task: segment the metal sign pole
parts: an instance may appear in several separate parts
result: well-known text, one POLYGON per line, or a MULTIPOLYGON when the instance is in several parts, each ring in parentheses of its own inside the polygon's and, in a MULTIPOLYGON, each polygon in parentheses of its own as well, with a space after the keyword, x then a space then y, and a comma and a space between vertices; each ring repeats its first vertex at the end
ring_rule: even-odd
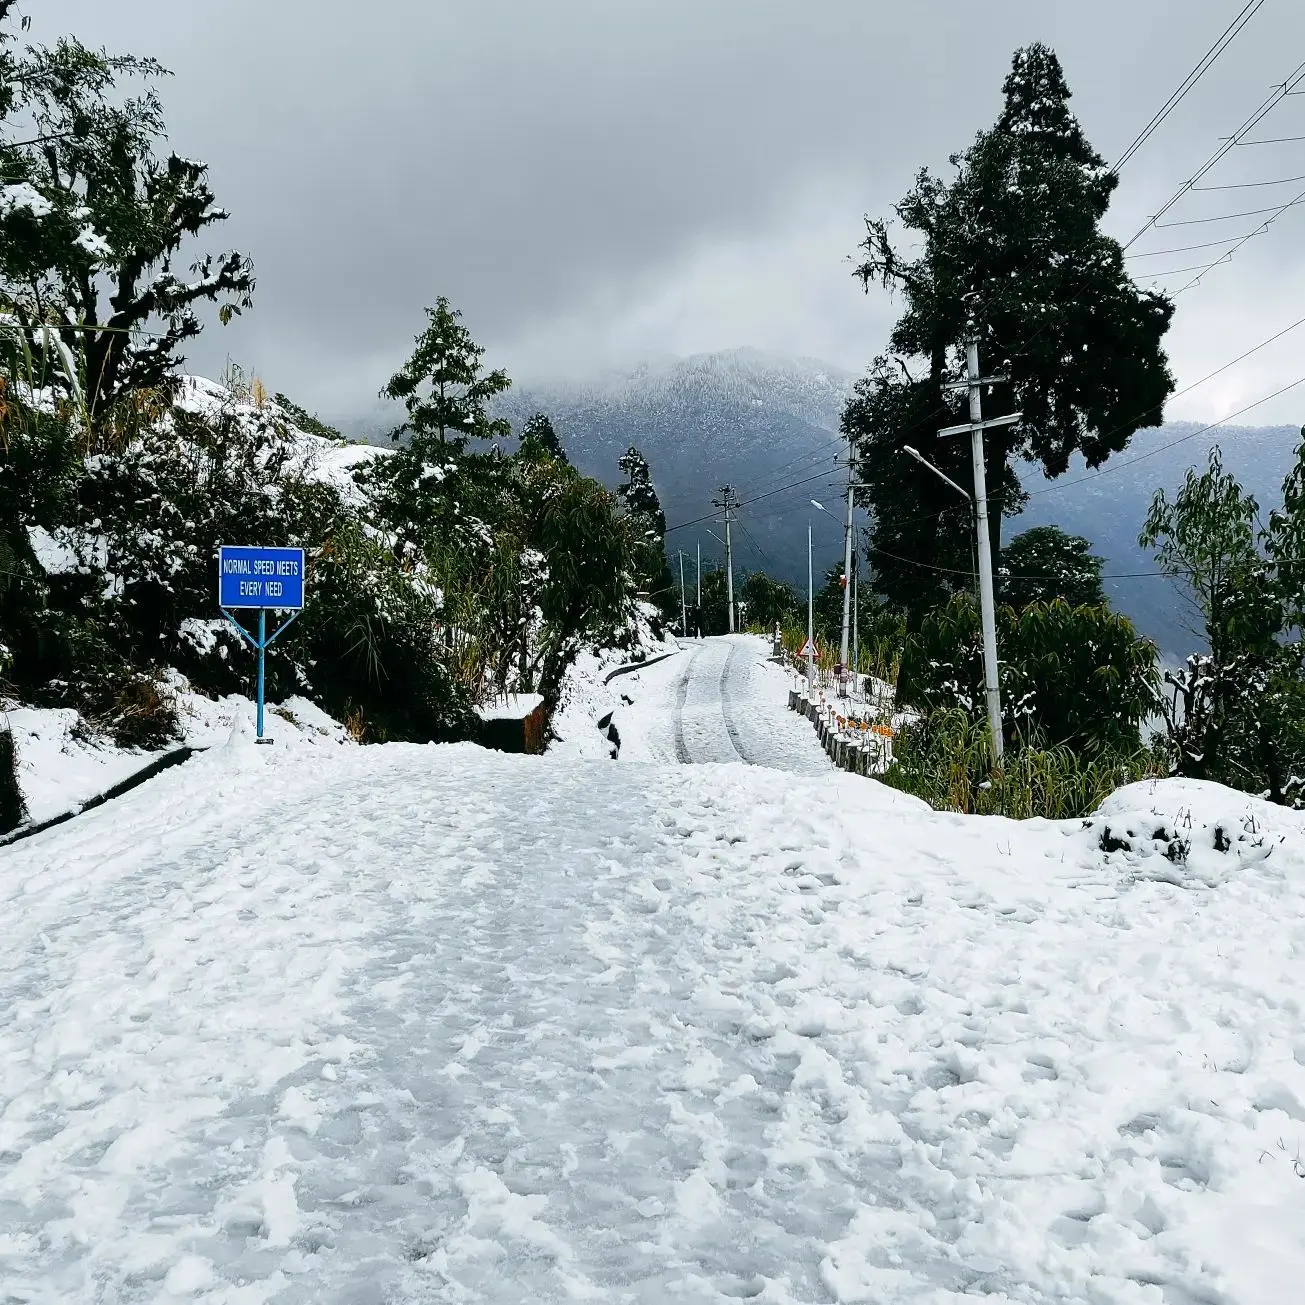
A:
POLYGON ((265 670, 265 654, 267 645, 266 634, 266 609, 259 608, 259 615, 257 697, 257 741, 261 743, 264 737, 265 670))

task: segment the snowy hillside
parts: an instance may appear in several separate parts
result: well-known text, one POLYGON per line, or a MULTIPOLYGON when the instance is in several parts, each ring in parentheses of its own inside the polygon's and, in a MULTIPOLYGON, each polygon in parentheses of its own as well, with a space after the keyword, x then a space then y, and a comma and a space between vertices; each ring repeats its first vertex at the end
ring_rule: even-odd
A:
MULTIPOLYGON (((1300 1036, 1299 957, 1305 946, 1305 817, 1211 785, 1167 781, 1122 790, 1088 823, 959 819, 861 778, 750 765, 507 757, 463 745, 259 750, 241 735, 147 786, 0 855, 0 1274, 8 1300, 28 1302, 542 1302, 956 1305, 979 1298, 1042 1305, 1296 1305, 1305 1268, 1305 1045, 1300 1036)), ((758 675, 731 705, 759 750, 784 709, 781 680, 758 675)), ((689 705, 702 740, 705 704, 689 705)))
MULTIPOLYGON (((632 443, 645 453, 670 523, 709 515, 715 490, 726 481, 751 492, 834 468, 839 418, 855 376, 831 364, 741 349, 677 359, 660 359, 632 369, 611 371, 585 380, 517 382, 504 397, 500 409, 518 429, 533 412, 543 410, 552 417, 570 457, 582 471, 614 487, 619 481, 617 459, 632 443)), ((746 539, 740 544, 741 565, 792 574, 805 573, 805 516, 793 510, 807 498, 798 491, 749 514, 746 530, 774 561, 768 564, 746 539)), ((350 433, 384 441, 395 419, 375 414, 339 424, 350 433)), ((697 534, 675 537, 674 547, 694 548, 697 534)), ((704 557, 714 557, 719 547, 703 532, 704 557)))

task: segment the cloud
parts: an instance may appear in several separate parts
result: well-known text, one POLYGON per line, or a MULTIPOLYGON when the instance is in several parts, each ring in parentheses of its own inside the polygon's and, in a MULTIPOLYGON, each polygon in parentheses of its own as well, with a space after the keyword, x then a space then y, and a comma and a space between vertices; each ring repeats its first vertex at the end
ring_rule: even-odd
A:
MULTIPOLYGON (((32 0, 39 40, 70 30, 90 43, 157 55, 177 73, 163 88, 174 146, 210 162, 216 191, 233 215, 222 238, 252 252, 260 279, 254 312, 231 327, 206 331, 194 363, 212 372, 229 353, 307 403, 333 413, 363 408, 406 351, 426 304, 447 293, 494 355, 522 367, 579 370, 631 352, 681 352, 749 344, 818 356, 859 369, 882 347, 894 306, 859 292, 844 261, 860 237, 863 212, 886 213, 922 164, 938 168, 996 115, 1011 49, 1038 38, 1060 51, 1087 132, 1107 156, 1117 156, 1228 21, 1227 5, 1211 0, 1100 0, 1091 6, 996 0, 975 11, 941 0, 888 5, 860 0, 423 0, 185 3, 168 0, 32 0)), ((1112 222, 1127 236, 1284 75, 1305 28, 1300 7, 1267 6, 1126 171, 1112 222)), ((1303 208, 1183 301, 1172 341, 1179 378, 1193 378, 1289 321, 1303 208)), ((1289 351, 1265 355, 1174 408, 1201 415, 1282 382, 1289 351)), ((1305 145, 1243 151, 1227 175, 1305 172, 1305 145)), ((1295 99, 1277 115, 1285 135, 1305 133, 1295 99)))

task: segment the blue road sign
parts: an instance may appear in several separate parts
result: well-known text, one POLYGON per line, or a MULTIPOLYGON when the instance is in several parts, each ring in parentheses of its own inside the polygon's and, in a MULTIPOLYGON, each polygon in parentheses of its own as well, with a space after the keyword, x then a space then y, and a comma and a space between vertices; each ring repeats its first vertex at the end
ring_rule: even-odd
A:
POLYGON ((259 743, 270 742, 264 735, 265 678, 265 651, 295 619, 304 606, 304 550, 299 548, 272 548, 221 545, 219 549, 219 606, 226 618, 257 653, 257 739, 259 743), (232 614, 232 609, 258 609, 258 635, 251 635, 232 614), (268 609, 290 611, 291 615, 272 634, 267 632, 267 613, 268 609))
POLYGON ((299 610, 304 607, 304 551, 300 548, 273 548, 221 545, 219 549, 219 606, 224 609, 256 609, 299 610))

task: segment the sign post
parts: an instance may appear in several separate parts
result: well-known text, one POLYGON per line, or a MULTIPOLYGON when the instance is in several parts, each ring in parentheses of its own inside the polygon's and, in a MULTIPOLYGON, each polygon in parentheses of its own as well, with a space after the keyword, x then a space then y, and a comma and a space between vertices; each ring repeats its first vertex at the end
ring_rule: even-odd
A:
POLYGON ((298 616, 304 607, 305 593, 304 549, 298 548, 273 548, 221 545, 218 554, 219 606, 224 615, 258 654, 257 687, 257 743, 270 744, 272 740, 264 737, 265 651, 298 616), (233 614, 233 610, 256 609, 258 613, 258 637, 248 632, 233 614), (290 616, 268 636, 266 615, 269 610, 291 612, 290 616))

